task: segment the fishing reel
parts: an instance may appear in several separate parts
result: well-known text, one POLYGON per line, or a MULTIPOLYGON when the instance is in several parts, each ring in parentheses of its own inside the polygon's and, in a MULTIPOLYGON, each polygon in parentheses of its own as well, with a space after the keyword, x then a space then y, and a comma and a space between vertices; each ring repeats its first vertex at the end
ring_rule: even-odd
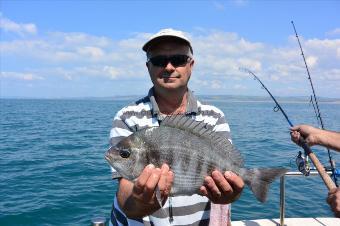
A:
POLYGON ((299 171, 305 176, 309 176, 311 168, 310 169, 310 164, 308 156, 304 155, 303 156, 301 151, 300 150, 296 158, 296 164, 298 168, 299 171))

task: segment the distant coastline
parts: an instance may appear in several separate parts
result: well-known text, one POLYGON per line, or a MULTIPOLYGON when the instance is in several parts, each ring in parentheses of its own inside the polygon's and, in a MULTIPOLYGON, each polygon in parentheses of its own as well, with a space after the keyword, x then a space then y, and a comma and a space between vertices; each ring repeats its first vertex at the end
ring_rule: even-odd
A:
MULTIPOLYGON (((132 95, 130 96, 123 96, 101 97, 63 97, 45 98, 23 97, 0 97, 0 99, 6 99, 37 100, 83 100, 114 101, 132 101, 143 97, 144 96, 132 95)), ((199 99, 205 101, 213 101, 234 102, 273 102, 269 96, 256 96, 222 95, 198 95, 199 99)), ((278 102, 285 103, 310 103, 310 97, 306 96, 299 96, 283 97, 277 96, 276 98, 278 102)), ((321 97, 317 97, 319 102, 322 103, 336 104, 340 104, 340 98, 321 97)))
MULTIPOLYGON (((200 96, 202 100, 211 101, 218 101, 220 100, 226 102, 273 102, 273 100, 268 96, 247 96, 225 95, 215 95, 207 96, 204 95, 200 96)), ((308 96, 298 96, 284 97, 278 96, 274 98, 276 98, 278 102, 283 103, 309 103, 310 101, 310 97, 308 96)), ((322 103, 339 104, 340 104, 340 98, 318 97, 317 98, 318 102, 322 103)))

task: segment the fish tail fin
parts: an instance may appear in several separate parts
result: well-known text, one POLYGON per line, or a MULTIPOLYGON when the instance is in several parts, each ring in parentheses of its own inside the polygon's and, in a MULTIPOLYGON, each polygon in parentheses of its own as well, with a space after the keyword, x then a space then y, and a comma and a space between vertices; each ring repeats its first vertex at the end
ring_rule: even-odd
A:
POLYGON ((246 170, 246 171, 243 177, 244 178, 244 182, 248 185, 254 194, 257 199, 261 202, 265 202, 267 197, 267 193, 269 188, 270 183, 271 183, 278 177, 280 177, 288 171, 287 169, 283 168, 261 168, 257 169, 252 169, 246 170))

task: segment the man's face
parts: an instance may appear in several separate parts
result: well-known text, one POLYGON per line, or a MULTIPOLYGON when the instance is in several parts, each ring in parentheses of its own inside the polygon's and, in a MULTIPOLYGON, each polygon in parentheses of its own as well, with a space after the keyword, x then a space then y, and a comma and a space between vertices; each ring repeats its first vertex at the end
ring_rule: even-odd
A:
MULTIPOLYGON (((155 66, 151 61, 147 62, 147 67, 152 81, 157 92, 158 91, 174 91, 179 89, 186 88, 191 74, 194 63, 194 61, 192 58, 188 58, 186 62, 178 66, 171 64, 171 61, 167 62, 165 66, 155 66)), ((189 46, 182 44, 168 41, 164 41, 159 43, 155 44, 149 52, 149 58, 157 57, 164 58, 173 56, 178 55, 190 55, 190 50, 189 46)))

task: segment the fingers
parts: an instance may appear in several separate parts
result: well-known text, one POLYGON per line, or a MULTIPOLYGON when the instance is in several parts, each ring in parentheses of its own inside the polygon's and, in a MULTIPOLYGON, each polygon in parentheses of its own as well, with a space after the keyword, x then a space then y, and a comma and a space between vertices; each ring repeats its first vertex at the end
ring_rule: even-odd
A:
POLYGON ((332 200, 334 196, 333 194, 328 194, 328 196, 326 200, 326 201, 330 206, 332 202, 332 200))
POLYGON ((296 143, 299 141, 300 137, 300 133, 297 131, 291 131, 291 140, 296 143))
POLYGON ((228 182, 232 187, 234 192, 241 192, 243 189, 245 184, 241 177, 238 176, 234 173, 230 171, 226 171, 224 175, 228 182))
POLYGON ((170 170, 169 166, 167 164, 163 164, 161 168, 161 172, 160 177, 158 184, 158 186, 162 194, 162 196, 168 196, 170 192, 171 187, 173 182, 173 174, 170 170))
POLYGON ((212 176, 216 184, 216 185, 222 193, 227 194, 231 193, 233 192, 233 188, 231 186, 222 174, 218 171, 213 171, 212 174, 212 176))
POLYGON ((145 200, 149 200, 154 194, 155 189, 159 181, 161 174, 161 170, 159 168, 155 168, 152 172, 145 185, 144 190, 144 196, 145 200))
POLYGON ((340 189, 340 188, 332 188, 334 189, 329 190, 328 195, 332 195, 340 191, 339 189, 340 189))
POLYGON ((294 126, 289 129, 292 131, 299 131, 300 129, 300 125, 296 125, 298 126, 294 126))
POLYGON ((161 168, 155 168, 155 166, 151 164, 147 166, 146 166, 136 181, 134 187, 134 191, 136 195, 142 197, 142 199, 146 202, 151 201, 155 195, 155 189, 158 185, 158 187, 161 192, 161 196, 162 198, 166 198, 169 194, 172 186, 173 180, 174 177, 173 172, 171 172, 168 165, 167 164, 163 164, 161 168))
POLYGON ((172 171, 168 171, 166 183, 166 188, 167 188, 166 190, 167 194, 164 194, 168 196, 170 194, 171 188, 173 184, 174 178, 174 173, 172 171))
POLYGON ((161 172, 160 176, 161 175, 159 180, 158 185, 160 191, 164 191, 166 188, 167 178, 167 174, 169 170, 169 167, 165 164, 163 164, 161 168, 161 172))
POLYGON ((328 194, 327 200, 326 200, 328 204, 329 204, 331 209, 336 217, 340 217, 340 188, 336 188, 331 190, 330 190, 328 194))
POLYGON ((137 179, 135 183, 135 184, 134 188, 137 193, 142 193, 144 190, 144 188, 149 178, 152 173, 153 169, 155 169, 155 166, 151 164, 147 166, 143 169, 143 170, 139 177, 137 179))
POLYGON ((240 195, 243 189, 244 185, 243 179, 233 173, 228 171, 223 175, 218 171, 212 171, 212 176, 207 176, 204 181, 204 186, 201 186, 200 191, 201 194, 208 197, 212 202, 219 204, 225 204, 230 203, 236 200, 240 195))
POLYGON ((219 199, 222 195, 221 191, 220 191, 212 177, 208 176, 207 176, 204 181, 204 184, 207 189, 207 194, 208 198, 215 200, 219 199))
POLYGON ((207 196, 209 199, 209 196, 207 195, 209 195, 207 190, 205 186, 201 186, 200 188, 200 192, 202 196, 207 196))

